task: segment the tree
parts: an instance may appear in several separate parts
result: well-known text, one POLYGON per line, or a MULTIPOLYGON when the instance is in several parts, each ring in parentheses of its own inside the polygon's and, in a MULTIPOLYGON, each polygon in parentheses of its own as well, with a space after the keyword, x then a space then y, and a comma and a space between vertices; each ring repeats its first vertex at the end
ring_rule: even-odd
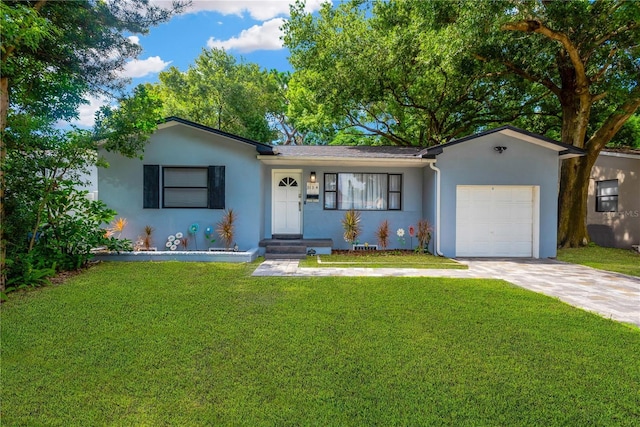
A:
POLYGON ((237 63, 235 57, 220 49, 204 50, 185 73, 173 67, 159 75, 160 83, 153 88, 165 103, 164 111, 166 116, 178 116, 231 133, 262 142, 271 142, 278 136, 268 121, 268 114, 278 114, 281 107, 277 97, 278 87, 275 75, 259 68, 256 63, 237 63))
POLYGON ((285 26, 285 44, 291 51, 291 63, 296 67, 288 89, 291 102, 289 114, 301 128, 326 133, 337 130, 357 129, 372 137, 381 138, 392 144, 425 146, 437 144, 471 133, 481 127, 514 119, 533 110, 539 99, 535 93, 523 102, 520 88, 502 82, 482 80, 486 73, 485 66, 469 55, 470 31, 461 31, 461 16, 470 15, 469 3, 415 1, 393 2, 374 2, 350 1, 334 7, 325 3, 317 17, 305 12, 301 2, 292 7, 290 20, 285 26))
POLYGON ((268 113, 268 120, 276 125, 275 127, 281 136, 278 140, 278 143, 284 145, 298 145, 309 144, 309 133, 301 130, 289 116, 289 108, 291 104, 290 91, 289 87, 291 76, 291 72, 280 72, 276 70, 271 70, 270 74, 275 85, 275 95, 274 99, 276 107, 272 111, 268 113))
POLYGON ((100 245, 122 250, 117 239, 109 239, 100 226, 112 220, 115 213, 100 202, 87 199, 86 191, 82 190, 83 180, 90 168, 97 165, 106 166, 97 154, 99 147, 108 151, 115 151, 130 157, 140 155, 146 141, 160 119, 161 103, 147 92, 143 86, 138 86, 132 95, 123 97, 117 107, 104 107, 98 114, 94 130, 77 129, 63 130, 50 126, 40 125, 35 133, 30 126, 20 127, 16 121, 4 132, 7 151, 4 167, 6 172, 5 203, 6 220, 3 226, 6 234, 7 250, 6 274, 8 287, 35 285, 57 270, 75 269, 85 264, 90 257, 92 248, 100 245))
POLYGON ((559 200, 559 222, 558 235, 560 247, 573 247, 584 245, 588 240, 586 225, 587 192, 590 172, 601 150, 607 145, 640 105, 640 59, 638 43, 640 39, 640 2, 619 0, 600 0, 548 1, 532 0, 493 2, 487 5, 498 9, 491 14, 496 17, 501 31, 492 37, 487 37, 476 52, 477 58, 502 67, 503 71, 542 88, 556 100, 561 119, 559 133, 561 142, 585 149, 587 156, 565 160, 562 165, 559 200))
POLYGON ((140 48, 125 37, 125 32, 144 33, 153 25, 165 21, 185 4, 175 1, 169 9, 147 1, 113 0, 107 2, 86 0, 70 2, 40 0, 36 1, 0 1, 0 242, 0 291, 5 288, 6 274, 6 218, 5 214, 6 162, 9 150, 18 149, 29 140, 48 133, 54 123, 76 117, 78 107, 88 93, 109 93, 123 88, 126 81, 118 76, 126 61, 139 53, 140 48), (9 129, 15 145, 10 149, 7 143, 9 129))

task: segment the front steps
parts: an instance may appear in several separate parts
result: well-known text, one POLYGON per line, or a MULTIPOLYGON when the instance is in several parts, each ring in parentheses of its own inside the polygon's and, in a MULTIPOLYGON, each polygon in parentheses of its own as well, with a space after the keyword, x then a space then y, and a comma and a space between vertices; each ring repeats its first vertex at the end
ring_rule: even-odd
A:
POLYGON ((321 247, 332 248, 332 239, 303 239, 301 235, 273 235, 271 239, 264 239, 260 241, 259 246, 265 248, 265 260, 280 259, 306 259, 308 249, 321 247))

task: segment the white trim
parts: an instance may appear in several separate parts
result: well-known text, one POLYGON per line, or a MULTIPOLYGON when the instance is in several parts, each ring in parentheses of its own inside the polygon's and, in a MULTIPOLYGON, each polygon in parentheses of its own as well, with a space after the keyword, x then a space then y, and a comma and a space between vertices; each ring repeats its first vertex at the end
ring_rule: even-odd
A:
POLYGON ((518 139, 532 143, 558 152, 565 151, 567 148, 536 137, 518 132, 511 129, 504 129, 496 133, 505 135, 513 138, 518 139))
POLYGON ((281 234, 276 232, 275 231, 275 209, 276 209, 274 201, 275 199, 275 191, 277 184, 275 178, 276 173, 280 173, 295 174, 299 175, 299 197, 300 201, 299 216, 299 232, 294 234, 303 234, 303 217, 304 219, 303 210, 302 200, 303 194, 303 169, 273 169, 271 172, 271 184, 272 189, 271 194, 271 234, 281 234))

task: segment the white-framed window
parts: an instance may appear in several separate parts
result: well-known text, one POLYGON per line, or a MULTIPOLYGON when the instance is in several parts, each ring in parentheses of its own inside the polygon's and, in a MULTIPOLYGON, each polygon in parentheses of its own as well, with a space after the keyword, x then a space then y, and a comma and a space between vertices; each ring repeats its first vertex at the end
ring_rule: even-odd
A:
POLYGON ((324 209, 329 210, 401 210, 402 194, 402 174, 375 173, 324 173, 324 209))
POLYGON ((617 212, 618 208, 618 180, 612 180, 596 181, 596 212, 617 212))

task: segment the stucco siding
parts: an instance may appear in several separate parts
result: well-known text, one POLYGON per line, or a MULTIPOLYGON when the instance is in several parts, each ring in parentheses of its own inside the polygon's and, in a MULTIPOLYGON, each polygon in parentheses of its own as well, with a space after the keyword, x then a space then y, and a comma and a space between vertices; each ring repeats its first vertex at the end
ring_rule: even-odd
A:
POLYGON ((624 248, 629 248, 633 245, 640 244, 640 157, 633 158, 602 154, 598 158, 592 170, 589 184, 587 210, 587 221, 591 234, 591 239, 600 245, 624 248), (596 182, 606 180, 618 180, 618 208, 616 212, 596 212, 596 182), (593 227, 594 225, 608 227, 604 228, 593 227))
POLYGON ((441 183, 441 249, 445 256, 456 256, 456 190, 458 185, 500 185, 539 186, 539 258, 555 257, 557 245, 557 220, 558 156, 557 152, 534 144, 499 134, 492 134, 446 148, 444 152, 438 156, 436 165, 442 170, 441 183), (497 146, 508 147, 502 154, 493 149, 497 146))
MULTIPOLYGON (((330 168, 316 166, 292 167, 288 169, 302 170, 303 184, 303 238, 331 238, 335 249, 349 249, 349 244, 344 241, 341 220, 344 216, 344 210, 324 210, 324 173, 383 173, 402 174, 402 209, 398 211, 360 211, 361 215, 362 233, 358 240, 362 243, 366 242, 372 244, 376 243, 375 233, 381 222, 388 219, 391 233, 389 240, 389 248, 409 248, 410 242, 407 229, 411 225, 415 225, 422 216, 423 202, 423 173, 421 168, 406 168, 342 167, 330 168), (306 202, 306 187, 311 171, 315 171, 320 187, 320 196, 318 202, 306 202), (407 233, 404 246, 399 242, 395 232, 399 228, 404 228, 407 233)), ((271 183, 272 170, 286 170, 286 167, 270 166, 263 176, 265 180, 264 195, 266 199, 265 204, 264 237, 270 239, 272 223, 271 183)), ((413 244, 417 243, 413 238, 413 244)))
POLYGON ((168 235, 180 232, 186 235, 190 224, 199 223, 200 230, 190 248, 204 249, 210 246, 223 246, 218 236, 214 245, 205 241, 204 231, 207 226, 214 227, 223 215, 223 209, 193 209, 177 208, 143 209, 143 165, 200 167, 225 165, 225 208, 232 208, 237 214, 236 239, 241 251, 256 247, 262 233, 262 217, 263 213, 262 166, 256 158, 256 150, 253 146, 186 126, 177 125, 156 131, 146 147, 143 160, 126 158, 110 153, 102 153, 110 164, 109 168, 99 170, 99 198, 122 217, 127 218, 128 224, 122 236, 134 240, 142 234, 145 225, 154 227, 153 244, 160 249, 164 246, 168 235))

